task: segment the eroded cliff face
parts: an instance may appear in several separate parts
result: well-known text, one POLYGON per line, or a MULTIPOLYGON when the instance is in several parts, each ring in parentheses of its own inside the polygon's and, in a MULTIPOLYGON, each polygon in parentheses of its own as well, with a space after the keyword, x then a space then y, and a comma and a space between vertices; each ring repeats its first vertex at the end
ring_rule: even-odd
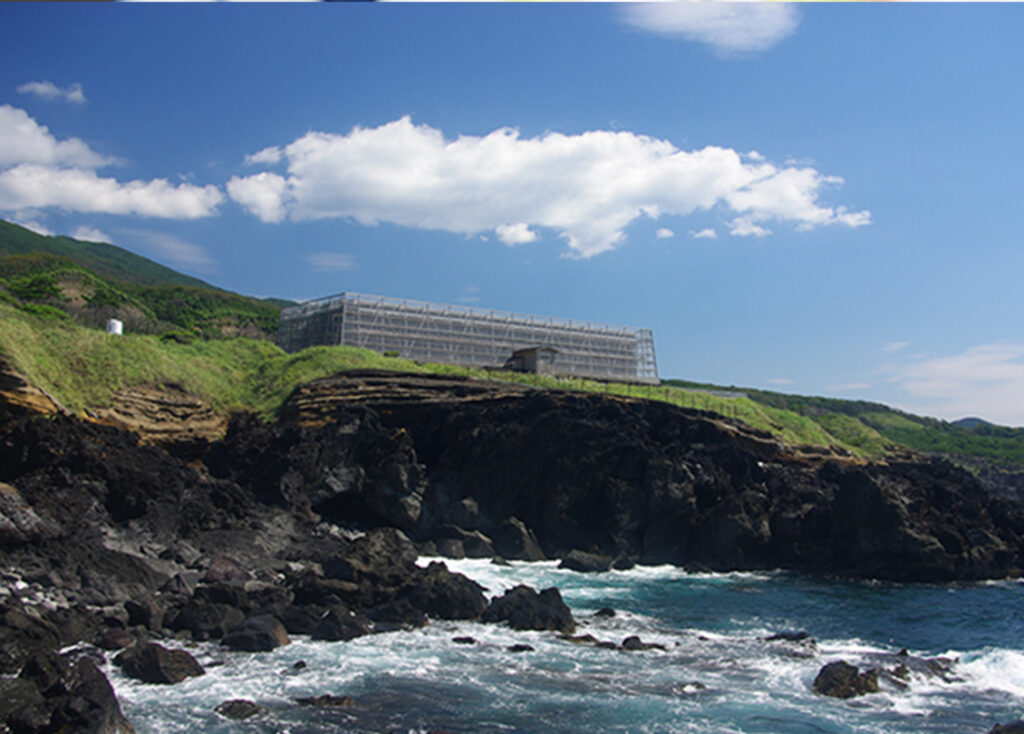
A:
MULTIPOLYGON (((306 430, 301 442, 323 443, 321 436, 357 405, 374 413, 391 440, 400 440, 416 461, 382 492, 347 491, 337 495, 367 518, 390 523, 398 513, 415 539, 462 538, 471 530, 493 539, 510 517, 520 520, 535 535, 545 555, 557 558, 577 549, 643 563, 701 564, 716 569, 785 568, 896 580, 942 580, 999 577, 1019 572, 1022 516, 1018 503, 990 497, 971 475, 943 461, 921 459, 872 464, 818 450, 783 446, 767 436, 713 415, 663 404, 595 395, 498 387, 489 392, 485 383, 369 372, 336 376, 299 388, 284 411, 290 425, 306 430), (394 503, 417 509, 408 514, 394 503)), ((317 471, 302 463, 305 473, 317 471)))
MULTIPOLYGON (((940 581, 1018 576, 1022 567, 1024 508, 1016 499, 991 495, 969 474, 941 461, 905 460, 873 465, 821 449, 790 447, 717 416, 662 404, 459 379, 363 372, 318 381, 297 390, 278 421, 268 425, 249 415, 235 416, 223 437, 195 438, 187 413, 210 414, 186 395, 169 401, 140 392, 114 409, 117 426, 71 417, 47 398, 0 402, 0 672, 7 674, 47 664, 54 651, 79 641, 115 646, 166 637, 247 641, 270 624, 280 645, 293 633, 334 640, 425 623, 428 618, 496 619, 479 586, 438 564, 415 566, 416 551, 532 559, 561 557, 572 568, 596 570, 633 563, 668 563, 725 570, 771 568, 909 581, 940 581), (154 430, 149 406, 163 404, 158 413, 176 416, 177 431, 154 430), (143 434, 122 429, 131 419, 143 434)), ((546 625, 569 614, 553 593, 523 594, 522 608, 508 612, 546 625)), ((69 667, 65 695, 32 712, 59 720, 78 683, 69 667)), ((110 688, 97 687, 96 709, 117 714, 110 688)))
POLYGON ((8 425, 0 449, 0 476, 43 521, 95 527, 132 523, 163 543, 246 521, 262 512, 283 512, 306 523, 326 522, 349 528, 396 527, 425 547, 453 554, 563 557, 577 550, 629 563, 667 563, 725 569, 785 568, 883 579, 928 581, 1001 577, 1020 573, 1024 511, 1014 499, 990 496, 971 475, 945 462, 921 459, 872 464, 817 449, 784 446, 768 436, 714 415, 658 403, 455 378, 359 371, 317 381, 297 389, 277 423, 265 424, 250 416, 238 415, 220 441, 209 410, 182 394, 167 401, 139 390, 107 414, 109 422, 142 427, 142 442, 130 433, 66 418, 40 424, 22 419, 8 425), (154 404, 164 416, 175 416, 174 431, 146 412, 154 404))

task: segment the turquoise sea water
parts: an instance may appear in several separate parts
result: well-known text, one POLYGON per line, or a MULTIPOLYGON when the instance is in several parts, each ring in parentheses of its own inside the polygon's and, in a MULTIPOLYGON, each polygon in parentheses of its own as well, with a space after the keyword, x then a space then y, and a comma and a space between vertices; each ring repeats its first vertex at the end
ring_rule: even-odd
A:
POLYGON ((594 575, 558 570, 553 563, 494 565, 482 560, 446 561, 449 567, 479 581, 493 595, 522 582, 539 589, 557 585, 580 625, 577 633, 616 643, 633 634, 665 650, 623 651, 573 644, 546 632, 516 632, 502 626, 437 621, 420 630, 373 635, 348 642, 324 643, 301 638, 269 654, 230 653, 213 644, 191 649, 208 668, 207 675, 171 687, 140 684, 107 669, 125 711, 140 732, 416 732, 440 729, 463 732, 988 732, 994 724, 1024 718, 1024 584, 1013 581, 955 585, 902 585, 838 581, 781 573, 689 574, 671 567, 649 567, 594 575), (810 686, 821 666, 839 658, 856 665, 894 667, 901 648, 916 656, 955 658, 948 680, 915 671, 905 691, 883 681, 883 692, 845 701, 814 695, 810 686), (216 704, 237 697, 256 701, 265 711, 257 718, 235 723, 213 713, 216 704), (296 705, 294 698, 327 694, 353 697, 352 707, 324 709, 296 705), (816 643, 765 640, 772 633, 806 631, 816 643), (533 651, 509 653, 512 644, 529 644, 533 651), (612 618, 594 616, 604 606, 617 610, 612 618), (474 637, 475 645, 455 644, 453 637, 474 637))

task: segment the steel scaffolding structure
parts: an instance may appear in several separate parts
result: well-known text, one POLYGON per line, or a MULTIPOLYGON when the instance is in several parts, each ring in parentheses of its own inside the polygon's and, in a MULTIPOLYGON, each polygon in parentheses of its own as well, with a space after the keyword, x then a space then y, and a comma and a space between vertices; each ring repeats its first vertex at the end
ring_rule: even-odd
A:
POLYGON ((652 330, 600 324, 353 293, 344 293, 299 304, 282 310, 277 342, 285 351, 294 352, 313 345, 341 345, 366 348, 418 361, 485 367, 501 367, 516 350, 534 347, 554 347, 556 374, 651 383, 658 382, 652 330))

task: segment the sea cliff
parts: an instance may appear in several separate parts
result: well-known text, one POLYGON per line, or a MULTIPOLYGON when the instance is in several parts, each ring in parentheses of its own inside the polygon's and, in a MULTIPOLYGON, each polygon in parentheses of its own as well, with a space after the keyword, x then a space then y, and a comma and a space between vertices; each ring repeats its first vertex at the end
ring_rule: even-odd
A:
POLYGON ((437 564, 422 569, 414 563, 417 553, 533 560, 561 558, 570 566, 591 569, 665 563, 710 570, 785 568, 807 573, 906 581, 949 581, 1017 576, 1021 570, 1024 509, 1016 500, 989 495, 972 475, 946 462, 909 455, 880 464, 817 448, 789 446, 714 414, 634 399, 553 391, 467 379, 366 371, 346 373, 300 386, 273 424, 247 414, 234 415, 224 434, 209 431, 209 412, 193 401, 137 390, 129 407, 86 420, 65 415, 43 399, 8 400, 0 410, 0 561, 4 583, 0 629, 3 673, 18 673, 21 708, 1 714, 42 722, 36 729, 73 720, 80 731, 127 731, 105 692, 98 696, 94 726, 67 707, 84 680, 98 690, 88 663, 33 678, 23 671, 53 668, 53 649, 83 641, 115 648, 163 638, 238 641, 239 645, 279 645, 291 633, 341 639, 443 619, 527 619, 526 625, 572 627, 559 598, 524 594, 513 611, 485 598, 479 586, 437 564), (203 430, 189 432, 188 410, 195 409, 203 430))

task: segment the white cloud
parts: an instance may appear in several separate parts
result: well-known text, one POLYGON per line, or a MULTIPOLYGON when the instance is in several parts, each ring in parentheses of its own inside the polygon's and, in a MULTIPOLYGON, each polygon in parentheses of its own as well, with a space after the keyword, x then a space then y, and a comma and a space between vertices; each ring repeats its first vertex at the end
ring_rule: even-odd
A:
POLYGON ((736 217, 731 223, 730 233, 736 236, 749 236, 764 237, 770 234, 770 230, 755 223, 755 219, 750 216, 736 217))
POLYGON ((275 164, 281 161, 283 154, 280 148, 276 146, 270 146, 254 154, 245 156, 245 163, 250 165, 261 164, 266 164, 270 165, 275 164))
POLYGON ((0 108, 0 211, 10 212, 56 207, 69 211, 122 214, 188 219, 210 216, 225 197, 216 186, 174 185, 164 179, 123 181, 98 175, 94 169, 120 163, 119 159, 98 154, 79 138, 57 140, 45 126, 39 124, 23 110, 3 104, 0 108))
POLYGON ((19 225, 37 234, 45 236, 53 236, 54 232, 44 225, 35 220, 22 220, 15 217, 14 222, 19 225))
POLYGON ((501 128, 483 137, 463 136, 447 141, 441 131, 404 118, 373 128, 355 128, 346 135, 310 132, 281 149, 287 162, 287 177, 267 172, 230 179, 228 195, 265 222, 347 217, 365 225, 388 222, 404 226, 473 235, 492 231, 505 243, 530 241, 539 235, 534 228, 550 228, 566 240, 573 255, 587 258, 623 244, 627 225, 641 216, 684 215, 718 206, 737 215, 731 224, 734 234, 766 235, 769 231, 761 224, 771 221, 809 227, 833 224, 855 227, 870 223, 870 214, 825 206, 818 201, 822 188, 842 181, 809 168, 780 168, 725 148, 710 146, 694 151, 680 150, 667 141, 627 132, 592 131, 574 135, 551 133, 525 140, 515 129, 501 128))
POLYGON ((895 341, 887 344, 882 348, 882 351, 890 353, 898 352, 903 350, 911 344, 907 341, 895 341))
POLYGON ((623 8, 624 17, 630 24, 648 31, 708 44, 721 54, 761 51, 766 50, 779 43, 795 31, 800 21, 798 10, 792 4, 774 3, 692 2, 691 1, 631 3, 623 8))
POLYGON ((105 233, 95 228, 83 225, 80 225, 70 233, 70 237, 77 240, 91 242, 113 243, 111 237, 105 233))
POLYGON ((674 237, 675 233, 671 229, 665 228, 660 228, 656 231, 655 235, 657 239, 665 239, 674 237))
POLYGON ((787 378, 771 378, 766 381, 770 384, 779 385, 788 385, 795 384, 796 380, 791 379, 787 378))
POLYGON ((27 208, 57 207, 70 211, 97 213, 125 214, 182 219, 190 219, 211 216, 223 199, 223 194, 214 186, 201 187, 187 184, 173 185, 163 179, 121 182, 111 178, 100 177, 93 171, 74 168, 63 169, 31 164, 23 164, 0 173, 0 210, 17 210, 27 208))
POLYGON ((31 81, 16 87, 19 93, 34 95, 50 101, 57 101, 61 100, 81 104, 87 102, 82 87, 81 83, 74 83, 64 89, 49 81, 31 81))
POLYGON ((283 177, 276 174, 265 172, 244 178, 234 177, 227 183, 228 194, 231 198, 246 208, 264 222, 279 222, 283 220, 286 213, 285 198, 287 194, 288 182, 283 177))
POLYGON ((536 241, 537 237, 536 233, 530 230, 526 223, 519 223, 510 225, 502 225, 495 228, 495 233, 499 240, 508 245, 522 244, 536 241))
POLYGON ((958 355, 916 360, 909 363, 886 368, 893 382, 910 396, 908 409, 915 412, 936 415, 952 420, 967 416, 979 416, 996 423, 1020 426, 1024 425, 1024 344, 1006 341, 970 347, 958 355))
POLYGON ((131 238, 134 244, 156 258, 169 262, 174 265, 200 272, 213 272, 216 268, 216 261, 201 247, 162 232, 140 229, 121 229, 120 232, 125 236, 131 238))
POLYGON ((39 124, 23 110, 9 105, 0 105, 0 167, 29 163, 62 166, 75 166, 89 169, 118 163, 116 158, 104 156, 92 151, 86 143, 76 137, 58 141, 49 131, 47 127, 39 124))
POLYGON ((692 237, 699 239, 717 239, 717 233, 715 229, 711 228, 706 228, 695 232, 691 233, 692 237))
POLYGON ((306 261, 310 268, 319 272, 326 272, 350 270, 356 268, 356 260, 351 256, 343 253, 321 252, 311 254, 306 257, 306 261))

